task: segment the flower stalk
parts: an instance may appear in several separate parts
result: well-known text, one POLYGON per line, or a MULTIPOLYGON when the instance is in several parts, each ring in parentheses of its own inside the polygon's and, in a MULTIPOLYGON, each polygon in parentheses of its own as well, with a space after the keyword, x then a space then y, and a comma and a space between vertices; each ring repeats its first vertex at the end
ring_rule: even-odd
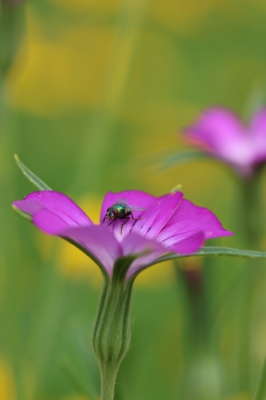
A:
POLYGON ((239 224, 242 225, 244 237, 243 238, 246 244, 246 247, 253 248, 258 248, 261 239, 263 235, 262 217, 263 213, 263 208, 261 202, 260 190, 260 186, 261 168, 253 176, 248 179, 239 179, 241 196, 241 212, 239 224))
POLYGON ((261 374, 257 390, 255 398, 255 400, 264 400, 266 397, 266 358, 265 358, 261 374))
MULTIPOLYGON (((262 238, 262 218, 263 212, 259 190, 260 173, 261 169, 259 168, 252 176, 245 179, 239 179, 240 187, 241 191, 240 214, 241 221, 239 222, 242 227, 243 240, 247 247, 254 249, 259 247, 259 244, 262 238)), ((245 281, 244 279, 241 295, 241 306, 239 315, 240 319, 240 332, 241 332, 239 341, 240 345, 239 364, 239 385, 244 392, 248 392, 250 389, 250 367, 251 345, 251 338, 250 323, 252 310, 251 308, 254 292, 253 288, 255 283, 257 274, 252 261, 249 261, 246 266, 245 281)))

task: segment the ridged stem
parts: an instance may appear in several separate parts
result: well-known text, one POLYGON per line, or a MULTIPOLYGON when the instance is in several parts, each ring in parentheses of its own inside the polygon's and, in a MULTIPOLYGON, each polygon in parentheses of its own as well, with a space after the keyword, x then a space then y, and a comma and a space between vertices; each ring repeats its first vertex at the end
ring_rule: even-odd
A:
POLYGON ((255 400, 265 400, 266 398, 266 360, 265 358, 261 374, 260 379, 258 386, 257 391, 255 398, 255 400))
MULTIPOLYGON (((241 202, 240 206, 241 216, 240 214, 243 233, 243 237, 246 248, 257 249, 262 237, 262 207, 259 190, 260 170, 256 174, 248 179, 240 181, 241 189, 241 202)), ((246 268, 246 272, 242 293, 240 313, 240 332, 241 332, 239 340, 240 344, 239 369, 239 377, 241 390, 248 393, 250 389, 250 347, 251 339, 250 322, 252 309, 253 291, 256 275, 256 270, 252 261, 248 261, 246 268)))

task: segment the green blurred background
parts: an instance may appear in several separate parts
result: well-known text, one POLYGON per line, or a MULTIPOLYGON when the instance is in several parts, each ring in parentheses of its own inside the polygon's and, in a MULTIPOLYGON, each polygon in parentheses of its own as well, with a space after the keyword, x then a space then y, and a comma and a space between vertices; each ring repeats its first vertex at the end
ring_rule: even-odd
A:
MULTIPOLYGON (((12 154, 17 153, 24 163, 54 189, 68 194, 96 220, 102 197, 109 190, 141 189, 160 196, 180 183, 187 198, 214 211, 226 229, 235 231, 235 236, 214 243, 243 248, 247 245, 244 241, 239 210, 240 193, 237 180, 227 168, 215 161, 196 162, 161 171, 157 166, 167 152, 185 147, 179 130, 196 118, 200 111, 212 105, 222 105, 232 108, 243 116, 261 99, 266 80, 266 6, 264 0, 165 0, 31 0, 15 5, 1 0, 0 49, 2 53, 0 131, 0 307, 1 317, 0 340, 0 398, 4 400, 73 400, 93 398, 99 387, 97 365, 90 346, 90 337, 100 289, 100 275, 97 267, 69 246, 58 239, 46 237, 17 216, 11 209, 11 202, 34 190, 15 165, 12 154)), ((116 400, 166 399, 245 400, 253 398, 266 350, 266 274, 263 263, 214 258, 206 261, 192 260, 181 265, 183 269, 192 271, 203 283, 200 304, 201 320, 194 322, 186 290, 185 278, 170 264, 160 265, 145 271, 137 281, 133 295, 133 327, 132 346, 119 371, 116 400)), ((261 174, 261 195, 264 200, 266 193, 265 174, 261 174)), ((262 236, 256 249, 266 249, 266 237, 262 236)), ((261 226, 266 219, 262 213, 261 226)))

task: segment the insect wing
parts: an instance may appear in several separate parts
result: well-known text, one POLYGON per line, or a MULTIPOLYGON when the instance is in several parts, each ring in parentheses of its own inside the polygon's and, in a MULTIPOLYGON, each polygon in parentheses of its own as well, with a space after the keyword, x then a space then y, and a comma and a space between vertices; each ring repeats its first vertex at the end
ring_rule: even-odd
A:
POLYGON ((129 208, 134 212, 140 212, 145 210, 145 208, 136 206, 128 205, 129 208))
POLYGON ((117 205, 115 204, 121 204, 126 205, 129 209, 130 207, 131 211, 136 212, 140 212, 145 210, 145 208, 144 207, 140 207, 132 205, 129 205, 126 199, 122 198, 120 199, 119 199, 113 204, 117 205))
POLYGON ((114 205, 118 204, 122 204, 127 205, 127 200, 122 198, 120 199, 118 199, 114 204, 114 205))

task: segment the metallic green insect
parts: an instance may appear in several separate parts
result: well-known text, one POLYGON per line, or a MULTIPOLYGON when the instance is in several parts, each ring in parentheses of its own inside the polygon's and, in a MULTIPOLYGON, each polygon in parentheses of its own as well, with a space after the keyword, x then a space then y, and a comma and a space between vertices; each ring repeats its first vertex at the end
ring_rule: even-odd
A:
POLYGON ((122 234, 122 230, 124 225, 130 220, 130 216, 131 216, 132 220, 137 221, 141 219, 141 217, 139 218, 134 218, 132 212, 136 211, 142 211, 145 209, 144 208, 132 206, 127 205, 127 201, 123 199, 120 199, 107 209, 107 211, 103 219, 102 223, 104 223, 106 219, 111 220, 111 222, 107 225, 109 226, 110 225, 118 219, 126 219, 124 220, 126 221, 121 224, 121 236, 122 234))

